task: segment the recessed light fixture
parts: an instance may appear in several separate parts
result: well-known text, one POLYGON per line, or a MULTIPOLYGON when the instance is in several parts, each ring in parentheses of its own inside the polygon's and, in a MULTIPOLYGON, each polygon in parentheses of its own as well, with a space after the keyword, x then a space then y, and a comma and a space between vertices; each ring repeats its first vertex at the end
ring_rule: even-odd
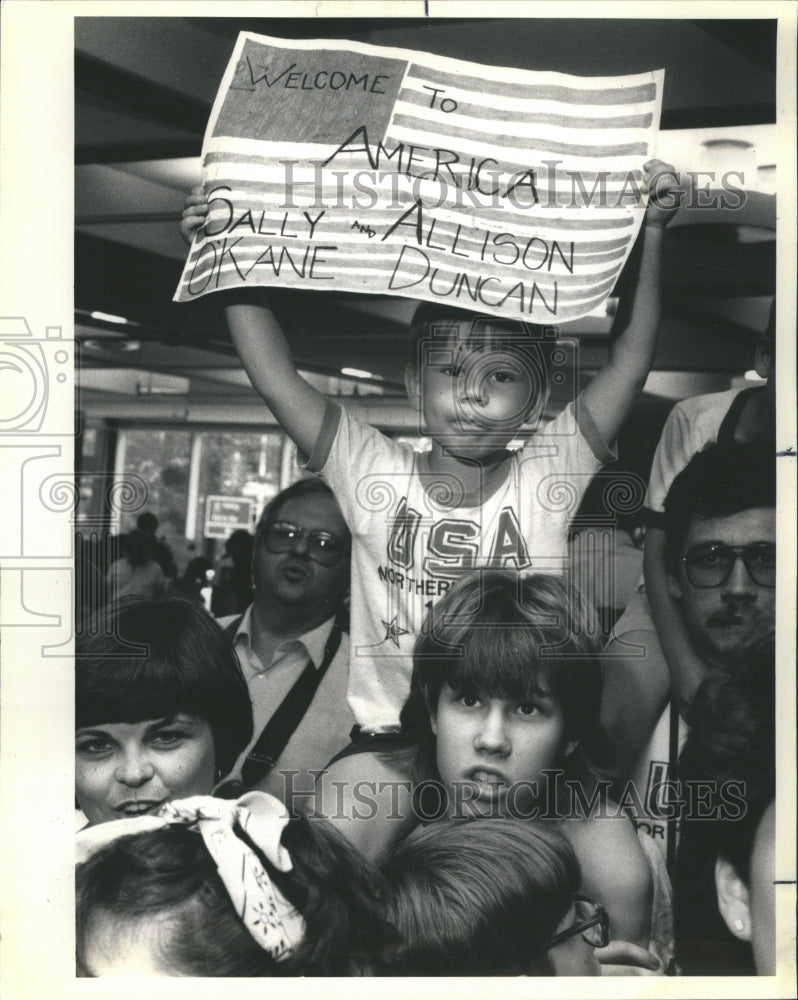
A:
POLYGON ((107 351, 123 353, 137 351, 141 348, 141 343, 135 340, 111 338, 90 338, 82 341, 82 348, 97 351, 107 351))
POLYGON ((100 321, 108 322, 118 324, 127 325, 128 321, 126 318, 111 314, 99 311, 92 311, 90 314, 90 318, 100 321))

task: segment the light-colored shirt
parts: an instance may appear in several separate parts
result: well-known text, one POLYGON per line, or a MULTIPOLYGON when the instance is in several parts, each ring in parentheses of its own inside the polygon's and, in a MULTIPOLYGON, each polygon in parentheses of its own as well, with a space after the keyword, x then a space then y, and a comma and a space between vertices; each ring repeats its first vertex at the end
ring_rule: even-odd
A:
MULTIPOLYGON (((666 858, 669 840, 678 839, 678 823, 668 817, 677 810, 667 801, 670 790, 668 784, 670 763, 676 764, 688 731, 684 719, 678 718, 678 733, 675 759, 671 761, 671 743, 670 736, 671 714, 675 709, 669 700, 654 728, 647 744, 642 750, 631 772, 630 780, 643 807, 643 814, 636 816, 634 820, 638 833, 650 837, 666 858)), ((646 668, 657 676, 667 676, 667 665, 653 621, 645 590, 635 592, 613 630, 613 639, 622 640, 625 635, 645 633, 647 639, 630 647, 630 656, 642 655, 646 668)))
POLYGON ((397 729, 400 712, 410 690, 413 646, 429 609, 462 574, 479 567, 513 570, 524 576, 533 573, 563 574, 568 566, 567 529, 593 474, 614 455, 602 438, 585 404, 580 400, 538 431, 511 458, 506 479, 493 494, 470 508, 455 505, 462 485, 457 476, 429 472, 424 457, 331 404, 307 467, 322 474, 331 486, 352 534, 351 599, 352 656, 350 666, 349 703, 358 722, 364 730, 397 729))
MULTIPOLYGON (((276 796, 290 805, 299 805, 304 797, 299 793, 310 793, 314 784, 313 770, 321 770, 338 751, 348 744, 350 731, 355 722, 347 701, 349 637, 343 632, 340 645, 321 681, 309 706, 270 773, 254 786, 276 796)), ((252 604, 245 612, 234 638, 234 645, 248 686, 253 708, 254 735, 250 743, 240 756, 228 778, 239 779, 244 761, 275 712, 311 661, 317 670, 323 662, 325 649, 334 623, 334 617, 299 637, 282 642, 275 649, 269 664, 262 663, 252 646, 252 604)), ((236 615, 217 619, 223 629, 236 619, 236 615)))
POLYGON ((734 389, 726 391, 690 397, 675 404, 667 417, 653 460, 645 506, 651 511, 659 513, 664 512, 664 502, 673 480, 687 465, 694 455, 701 451, 707 444, 717 442, 721 426, 732 405, 743 390, 734 389))

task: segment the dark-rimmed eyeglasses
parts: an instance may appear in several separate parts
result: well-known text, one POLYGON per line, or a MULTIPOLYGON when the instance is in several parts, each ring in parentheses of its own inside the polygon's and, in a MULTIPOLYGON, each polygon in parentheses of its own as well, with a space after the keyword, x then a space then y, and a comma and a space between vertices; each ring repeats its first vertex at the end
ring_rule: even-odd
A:
POLYGON ((554 935, 547 944, 543 951, 547 951, 557 945, 579 934, 588 945, 593 948, 604 948, 609 942, 610 938, 608 914, 604 908, 593 900, 585 896, 575 895, 573 901, 576 916, 572 926, 554 935))
POLYGON ((715 588, 724 585, 729 578, 737 559, 741 557, 751 579, 760 586, 771 588, 775 587, 776 575, 776 545, 770 542, 757 542, 744 546, 731 546, 718 542, 711 542, 693 546, 682 559, 687 579, 692 586, 701 589, 715 588))
POLYGON ((336 534, 318 530, 309 530, 288 522, 277 521, 258 527, 258 535, 264 540, 267 550, 273 553, 280 553, 292 551, 303 541, 307 548, 307 553, 310 558, 322 565, 329 567, 337 563, 342 556, 348 552, 349 544, 336 534))

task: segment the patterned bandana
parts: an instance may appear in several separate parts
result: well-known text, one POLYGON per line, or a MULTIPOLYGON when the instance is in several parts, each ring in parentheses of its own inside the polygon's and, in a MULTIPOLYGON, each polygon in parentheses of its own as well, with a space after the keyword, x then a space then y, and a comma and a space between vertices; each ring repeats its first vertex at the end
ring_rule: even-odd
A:
POLYGON ((287 873, 293 869, 290 856, 281 843, 282 832, 290 819, 282 802, 264 792, 249 792, 233 802, 208 796, 197 796, 165 803, 156 816, 144 816, 98 824, 79 833, 77 839, 77 864, 82 863, 98 850, 117 838, 177 824, 196 827, 217 867, 218 873, 242 922, 261 947, 276 961, 286 958, 303 939, 305 926, 302 916, 285 898, 273 883, 253 850, 238 835, 237 830, 242 830, 277 870, 287 873))

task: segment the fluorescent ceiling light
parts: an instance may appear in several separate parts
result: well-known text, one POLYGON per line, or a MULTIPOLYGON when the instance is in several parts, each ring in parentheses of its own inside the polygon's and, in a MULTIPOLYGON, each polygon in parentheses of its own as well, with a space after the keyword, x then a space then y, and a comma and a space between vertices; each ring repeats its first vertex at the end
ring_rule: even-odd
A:
POLYGON ((124 353, 137 351, 141 348, 141 343, 135 340, 104 337, 102 338, 91 338, 87 339, 82 342, 83 348, 95 351, 109 351, 117 353, 124 353))
POLYGON ((96 320, 126 325, 129 322, 126 318, 98 311, 92 311, 89 317, 96 320))
POLYGON ((346 376, 363 379, 380 379, 380 376, 376 376, 370 372, 354 368, 345 367, 341 369, 341 374, 346 376))

